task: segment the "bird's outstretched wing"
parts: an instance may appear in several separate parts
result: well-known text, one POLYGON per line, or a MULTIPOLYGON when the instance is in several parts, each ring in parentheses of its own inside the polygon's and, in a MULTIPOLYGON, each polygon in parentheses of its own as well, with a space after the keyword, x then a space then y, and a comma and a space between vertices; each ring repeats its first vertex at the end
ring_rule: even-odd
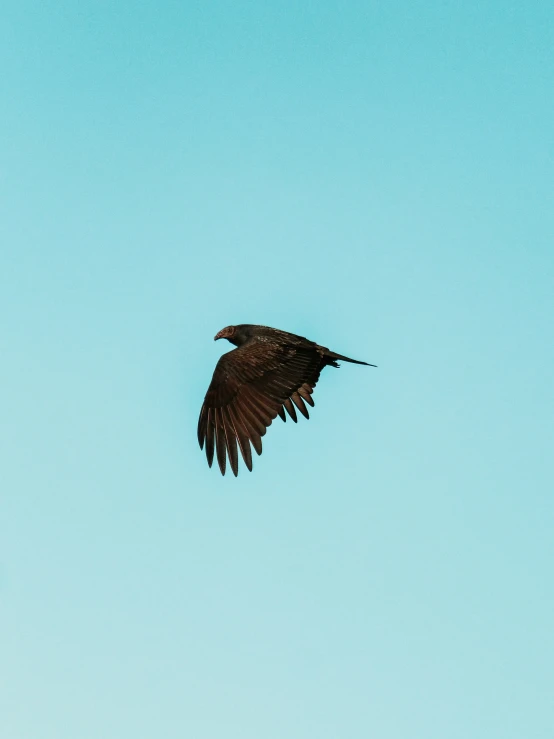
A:
POLYGON ((221 473, 225 475, 227 454, 234 475, 238 475, 238 447, 248 469, 252 470, 251 443, 258 455, 263 451, 261 438, 277 415, 286 420, 285 409, 293 420, 297 420, 295 406, 306 418, 310 417, 305 404, 314 405, 311 395, 326 361, 319 347, 309 348, 260 341, 250 343, 223 355, 218 362, 201 410, 198 426, 198 438, 201 449, 205 445, 208 464, 212 465, 215 450, 221 473))

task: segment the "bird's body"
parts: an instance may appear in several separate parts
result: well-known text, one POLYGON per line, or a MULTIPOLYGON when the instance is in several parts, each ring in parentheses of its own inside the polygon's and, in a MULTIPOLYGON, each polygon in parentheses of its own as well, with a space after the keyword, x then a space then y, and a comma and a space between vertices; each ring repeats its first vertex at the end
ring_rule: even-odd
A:
POLYGON ((303 337, 268 327, 248 324, 227 327, 218 333, 214 339, 225 338, 238 347, 220 357, 201 410, 198 427, 198 437, 201 449, 205 443, 208 462, 211 467, 215 450, 221 472, 225 474, 227 455, 234 474, 238 474, 238 448, 248 469, 252 469, 251 444, 259 455, 262 450, 261 437, 278 414, 286 422, 285 409, 293 421, 297 421, 296 408, 308 419, 306 404, 313 406, 312 393, 324 366, 339 367, 337 360, 365 365, 369 364, 338 354, 303 337))

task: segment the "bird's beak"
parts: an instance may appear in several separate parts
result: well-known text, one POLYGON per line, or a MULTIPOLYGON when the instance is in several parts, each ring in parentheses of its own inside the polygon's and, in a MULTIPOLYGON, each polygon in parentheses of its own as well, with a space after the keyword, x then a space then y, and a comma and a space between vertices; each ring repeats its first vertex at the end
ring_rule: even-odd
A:
POLYGON ((221 337, 222 339, 221 332, 219 332, 215 335, 214 340, 214 341, 219 340, 221 337))

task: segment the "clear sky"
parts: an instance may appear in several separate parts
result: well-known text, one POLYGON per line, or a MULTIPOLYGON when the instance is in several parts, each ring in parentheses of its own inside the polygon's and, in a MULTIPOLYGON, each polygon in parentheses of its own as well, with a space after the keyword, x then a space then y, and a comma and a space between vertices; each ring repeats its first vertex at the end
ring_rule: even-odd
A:
POLYGON ((0 17, 0 291, 1 659, 0 736, 10 739, 548 739, 554 735, 554 341, 554 7, 551 2, 351 2, 6 0, 0 17), (237 479, 209 469, 195 439, 198 413, 217 358, 232 346, 212 339, 223 325, 259 322, 299 333, 379 368, 348 365, 322 373, 310 422, 272 424, 251 475, 243 467, 237 479))

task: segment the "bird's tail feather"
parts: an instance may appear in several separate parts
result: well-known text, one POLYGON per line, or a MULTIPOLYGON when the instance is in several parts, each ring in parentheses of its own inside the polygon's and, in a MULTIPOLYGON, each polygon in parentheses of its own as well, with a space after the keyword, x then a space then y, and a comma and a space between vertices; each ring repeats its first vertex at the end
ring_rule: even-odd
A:
MULTIPOLYGON (((334 360, 340 360, 352 363, 368 366, 376 367, 376 365, 353 359, 347 357, 331 351, 327 351, 326 356, 334 360)), ((335 364, 334 362, 334 366, 338 366, 335 364)))

